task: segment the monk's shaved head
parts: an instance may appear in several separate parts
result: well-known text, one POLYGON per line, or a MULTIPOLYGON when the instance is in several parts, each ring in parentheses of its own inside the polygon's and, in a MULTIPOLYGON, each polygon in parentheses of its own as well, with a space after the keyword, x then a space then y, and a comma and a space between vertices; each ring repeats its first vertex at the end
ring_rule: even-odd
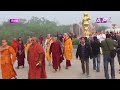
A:
POLYGON ((69 37, 68 33, 64 33, 64 37, 67 38, 69 37))
POLYGON ((66 33, 64 33, 64 35, 69 35, 66 33))
POLYGON ((2 39, 3 42, 7 42, 7 40, 6 39, 2 39))
POLYGON ((36 40, 37 38, 36 37, 32 37, 32 39, 36 40))
POLYGON ((8 40, 4 39, 2 41, 2 46, 6 46, 7 45, 7 41, 8 40))
POLYGON ((47 34, 47 36, 50 36, 50 34, 47 34))
POLYGON ((57 37, 52 37, 53 42, 54 41, 57 41, 57 37))
POLYGON ((14 40, 17 40, 15 37, 14 40))
POLYGON ((38 41, 37 37, 32 37, 31 42, 32 40, 32 44, 34 44, 38 42, 38 41))
POLYGON ((47 34, 47 38, 50 38, 52 36, 49 34, 47 34))
POLYGON ((68 33, 64 33, 65 36, 69 36, 68 33))

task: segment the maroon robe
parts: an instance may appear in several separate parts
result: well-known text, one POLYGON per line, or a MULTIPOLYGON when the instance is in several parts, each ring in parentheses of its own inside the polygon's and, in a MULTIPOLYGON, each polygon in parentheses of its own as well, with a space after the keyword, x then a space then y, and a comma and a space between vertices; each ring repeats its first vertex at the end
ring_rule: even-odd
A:
POLYGON ((61 64, 63 60, 64 60, 62 52, 60 45, 60 42, 54 42, 53 44, 52 42, 50 49, 50 53, 52 53, 52 57, 53 61, 52 60, 53 65, 53 69, 57 70, 58 68, 62 68, 60 66, 60 62, 61 64), (61 55, 62 55, 62 56, 61 57, 61 55))
POLYGON ((44 37, 40 36, 40 44, 42 44, 43 40, 43 38, 44 37))
POLYGON ((15 40, 12 40, 11 46, 12 46, 16 53, 17 50, 18 44, 19 43, 15 40))
POLYGON ((25 53, 24 49, 24 45, 20 44, 22 45, 18 44, 17 52, 17 54, 18 66, 24 66, 25 53), (19 51, 23 52, 22 53, 21 56, 18 52, 19 51))
POLYGON ((47 78, 46 74, 45 65, 45 54, 43 49, 41 45, 37 43, 35 44, 30 46, 28 53, 28 62, 29 66, 28 79, 34 79, 47 78), (39 67, 36 67, 36 65, 39 61, 39 58, 41 54, 43 54, 42 63, 43 64, 39 67))

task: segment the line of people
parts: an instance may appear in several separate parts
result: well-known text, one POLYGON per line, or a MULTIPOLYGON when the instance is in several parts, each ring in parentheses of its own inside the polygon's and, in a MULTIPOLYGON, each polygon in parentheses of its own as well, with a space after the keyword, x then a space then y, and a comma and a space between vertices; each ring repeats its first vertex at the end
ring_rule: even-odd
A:
POLYGON ((27 43, 24 46, 22 39, 20 38, 17 40, 15 37, 11 45, 8 45, 8 41, 5 39, 2 40, 2 46, 0 46, 0 61, 2 74, 2 78, 5 79, 9 79, 13 78, 17 79, 17 74, 13 66, 16 60, 18 61, 18 65, 17 68, 18 70, 21 65, 24 69, 25 57, 27 60, 29 65, 28 78, 29 79, 34 79, 47 78, 45 66, 45 57, 49 62, 51 65, 51 60, 52 60, 53 69, 55 70, 55 73, 59 67, 59 69, 60 70, 61 69, 60 62, 61 64, 64 59, 65 56, 66 60, 66 68, 67 70, 70 65, 71 67, 72 53, 72 41, 67 33, 65 33, 64 36, 65 36, 64 43, 64 50, 61 49, 61 44, 62 43, 58 42, 57 37, 53 36, 55 37, 50 38, 50 36, 48 33, 47 40, 46 44, 47 46, 45 51, 42 45, 41 45, 42 43, 38 41, 36 37, 29 38, 27 43), (51 55, 49 54, 52 54, 52 59, 51 59, 51 55), (64 51, 64 55, 63 57, 63 53, 64 51), (51 40, 52 42, 49 41, 51 40))
MULTIPOLYGON (((24 45, 22 40, 20 37, 17 41, 15 37, 14 40, 12 42, 11 46, 9 46, 7 40, 3 39, 2 41, 2 45, 0 48, 0 61, 2 73, 2 78, 5 79, 10 79, 14 77, 16 79, 17 79, 17 75, 13 66, 13 65, 17 59, 18 63, 17 70, 21 65, 24 68, 25 57, 27 60, 29 65, 28 78, 29 79, 34 79, 47 78, 46 72, 46 68, 45 59, 48 61, 50 66, 52 65, 54 72, 57 72, 58 69, 61 70, 61 66, 60 64, 64 61, 62 60, 66 60, 66 68, 67 70, 70 66, 71 68, 71 62, 73 55, 72 56, 73 50, 72 40, 67 33, 64 33, 63 39, 62 42, 58 41, 56 36, 51 37, 49 33, 46 38, 44 44, 42 36, 39 43, 36 37, 29 38, 27 43, 24 45)), ((117 48, 117 53, 119 64, 120 66, 120 38, 116 41, 115 41, 111 38, 111 34, 108 34, 107 32, 105 39, 100 41, 97 37, 96 35, 92 36, 88 39, 85 38, 87 37, 81 37, 80 39, 80 43, 78 46, 76 53, 76 59, 78 59, 78 56, 81 61, 81 65, 83 73, 84 75, 86 72, 87 77, 89 77, 89 59, 93 59, 93 69, 97 71, 98 72, 100 72, 100 62, 101 58, 100 57, 101 52, 100 48, 102 48, 103 60, 104 64, 104 68, 105 78, 108 79, 109 79, 108 67, 109 62, 111 66, 111 78, 114 79, 116 79, 115 78, 114 57, 111 57, 111 51, 116 49, 113 48, 117 48), (97 62, 97 66, 96 64, 97 62)))
MULTIPOLYGON (((13 41, 12 40, 12 45, 10 46, 8 45, 8 41, 5 39, 2 40, 2 46, 0 46, 0 57, 1 55, 0 60, 1 68, 2 78, 5 79, 9 79, 13 78, 17 79, 17 74, 13 66, 16 60, 18 61, 18 64, 17 69, 19 69, 19 66, 23 66, 24 69, 25 50, 25 46, 24 48, 23 42, 21 38, 19 38, 18 42, 15 37, 13 41)), ((35 79, 46 78, 47 76, 46 77, 45 64, 45 54, 44 50, 40 44, 38 42, 36 37, 32 37, 30 41, 32 41, 27 43, 27 44, 30 44, 28 48, 28 45, 27 46, 26 48, 27 52, 27 59, 29 66, 28 79, 35 79)))

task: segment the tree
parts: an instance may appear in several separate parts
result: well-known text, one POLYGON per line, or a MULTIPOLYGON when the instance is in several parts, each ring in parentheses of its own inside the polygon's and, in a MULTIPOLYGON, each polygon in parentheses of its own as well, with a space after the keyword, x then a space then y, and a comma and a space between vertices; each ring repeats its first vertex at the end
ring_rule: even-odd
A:
MULTIPOLYGON (((54 21, 47 20, 47 19, 43 17, 42 18, 34 17, 34 16, 29 20, 27 20, 23 18, 19 19, 21 20, 21 23, 19 24, 12 24, 8 22, 4 21, 2 25, 0 27, 0 40, 2 40, 2 38, 6 38, 10 43, 11 41, 14 37, 19 38, 17 37, 28 38, 28 36, 34 36, 39 37, 41 34, 44 38, 49 32, 49 34, 56 35, 57 33, 57 32, 61 34, 65 33, 69 33, 70 31, 70 25, 57 25, 58 22, 54 21)), ((96 28, 98 31, 103 30, 106 28, 101 26, 100 26, 96 24, 95 23, 96 27, 96 28)))

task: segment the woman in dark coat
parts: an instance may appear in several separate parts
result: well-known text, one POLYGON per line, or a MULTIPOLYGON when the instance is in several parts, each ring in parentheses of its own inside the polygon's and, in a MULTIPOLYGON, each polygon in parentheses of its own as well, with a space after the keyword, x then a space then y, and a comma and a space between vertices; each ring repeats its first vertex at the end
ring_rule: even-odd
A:
POLYGON ((19 66, 23 66, 24 69, 24 63, 25 55, 25 51, 23 42, 22 42, 20 39, 18 43, 17 54, 18 66, 17 67, 19 70, 19 66))

